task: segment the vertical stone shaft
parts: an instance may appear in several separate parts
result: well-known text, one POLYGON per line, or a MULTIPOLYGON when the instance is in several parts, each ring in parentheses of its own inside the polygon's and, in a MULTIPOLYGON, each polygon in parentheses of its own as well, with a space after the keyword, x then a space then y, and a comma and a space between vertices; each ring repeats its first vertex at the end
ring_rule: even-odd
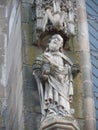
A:
POLYGON ((78 43, 80 55, 80 59, 81 63, 80 62, 81 68, 82 80, 83 84, 84 94, 84 101, 85 117, 85 130, 96 130, 96 125, 95 112, 94 103, 92 87, 91 74, 91 68, 90 53, 88 32, 88 27, 86 14, 85 1, 86 0, 76 0, 77 2, 77 10, 78 26, 78 43))

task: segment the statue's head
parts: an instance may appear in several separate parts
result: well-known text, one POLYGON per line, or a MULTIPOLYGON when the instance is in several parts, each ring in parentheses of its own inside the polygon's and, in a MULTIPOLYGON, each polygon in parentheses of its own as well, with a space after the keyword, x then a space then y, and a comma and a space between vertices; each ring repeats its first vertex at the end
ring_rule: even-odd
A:
POLYGON ((63 38, 58 34, 53 35, 50 39, 49 46, 49 50, 54 51, 56 51, 63 47, 63 38))

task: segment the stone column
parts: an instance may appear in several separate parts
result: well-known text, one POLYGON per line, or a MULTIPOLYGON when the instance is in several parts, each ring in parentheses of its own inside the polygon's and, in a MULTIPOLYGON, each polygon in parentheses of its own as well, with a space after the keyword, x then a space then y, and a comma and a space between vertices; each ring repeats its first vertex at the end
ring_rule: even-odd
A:
POLYGON ((78 25, 78 42, 80 55, 80 59, 81 63, 80 62, 81 68, 81 72, 83 85, 84 93, 84 101, 85 117, 85 130, 96 130, 95 112, 94 103, 92 87, 91 74, 91 68, 90 53, 88 32, 88 27, 86 14, 85 1, 86 0, 77 0, 77 9, 78 25))

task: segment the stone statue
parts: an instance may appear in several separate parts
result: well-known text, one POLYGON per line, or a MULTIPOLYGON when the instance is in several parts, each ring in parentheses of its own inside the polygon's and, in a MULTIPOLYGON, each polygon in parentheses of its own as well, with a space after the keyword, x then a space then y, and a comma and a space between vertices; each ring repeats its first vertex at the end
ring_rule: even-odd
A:
POLYGON ((63 46, 63 38, 58 34, 56 34, 52 36, 49 41, 48 46, 42 55, 37 57, 33 65, 33 73, 37 82, 37 84, 39 92, 41 107, 42 114, 44 118, 49 115, 59 115, 64 117, 69 116, 71 116, 70 105, 71 101, 72 103, 73 89, 73 81, 72 68, 73 64, 71 60, 65 55, 64 54, 62 50, 63 46))

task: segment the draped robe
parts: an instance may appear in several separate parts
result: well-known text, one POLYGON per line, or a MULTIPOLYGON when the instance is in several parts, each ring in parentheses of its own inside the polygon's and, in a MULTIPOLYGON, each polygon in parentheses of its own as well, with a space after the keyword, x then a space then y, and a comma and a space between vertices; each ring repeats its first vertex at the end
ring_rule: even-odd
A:
POLYGON ((35 66, 36 66, 33 70, 37 83, 40 97, 41 102, 41 106, 42 114, 45 115, 45 110, 48 110, 50 107, 49 101, 51 100, 54 105, 55 103, 57 107, 60 106, 62 106, 67 113, 70 113, 70 109, 69 98, 70 95, 73 95, 73 84, 72 86, 73 79, 71 69, 71 67, 73 64, 69 58, 62 53, 60 52, 51 53, 49 52, 45 52, 42 56, 35 61, 35 66), (44 81, 44 85, 43 82, 41 80, 41 76, 45 75, 44 74, 43 71, 45 71, 47 70, 50 72, 47 75, 47 80, 44 81), (38 63, 40 63, 40 67, 38 69, 38 63), (40 71, 40 75, 39 73, 40 71))

